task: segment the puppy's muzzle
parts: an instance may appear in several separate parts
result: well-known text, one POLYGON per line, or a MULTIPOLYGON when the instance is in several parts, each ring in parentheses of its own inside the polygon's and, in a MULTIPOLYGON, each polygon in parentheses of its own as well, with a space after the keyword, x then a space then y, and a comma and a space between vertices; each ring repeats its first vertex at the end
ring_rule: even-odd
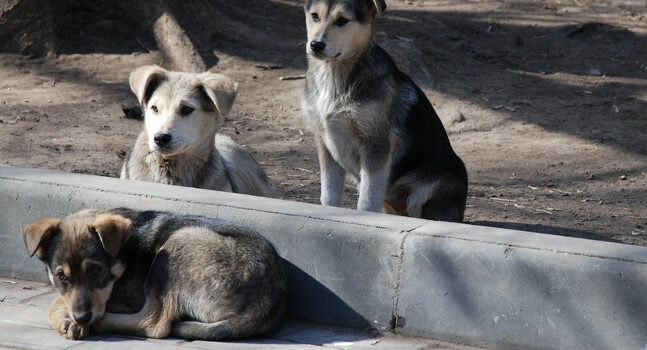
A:
POLYGON ((163 147, 169 144, 173 137, 169 134, 158 133, 154 135, 154 141, 159 147, 163 147))
POLYGON ((326 43, 322 41, 314 41, 314 40, 310 42, 310 46, 311 50, 315 53, 320 53, 325 49, 326 45, 326 43))

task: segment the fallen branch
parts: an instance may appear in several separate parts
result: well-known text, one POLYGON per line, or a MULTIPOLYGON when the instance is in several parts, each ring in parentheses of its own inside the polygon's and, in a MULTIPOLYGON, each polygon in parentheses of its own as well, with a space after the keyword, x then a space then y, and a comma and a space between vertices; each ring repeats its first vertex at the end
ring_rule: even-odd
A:
POLYGON ((298 75, 296 76, 281 76, 279 79, 282 81, 294 80, 305 79, 305 75, 298 75))

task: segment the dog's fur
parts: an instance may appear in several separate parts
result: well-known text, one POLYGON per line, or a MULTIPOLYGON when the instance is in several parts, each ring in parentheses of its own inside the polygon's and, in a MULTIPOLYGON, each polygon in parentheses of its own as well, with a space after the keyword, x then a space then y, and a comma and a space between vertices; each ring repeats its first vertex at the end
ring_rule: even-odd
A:
POLYGON ((271 244, 254 231, 199 216, 185 216, 162 212, 147 211, 141 212, 121 208, 110 210, 85 210, 61 219, 42 219, 25 227, 24 232, 25 245, 30 256, 36 254, 46 265, 50 280, 59 294, 50 307, 49 319, 54 329, 68 339, 78 339, 87 336, 90 330, 109 333, 119 333, 158 338, 172 336, 187 339, 234 339, 265 335, 277 330, 283 317, 286 291, 286 279, 280 259, 271 244))
POLYGON ((463 162, 454 152, 440 120, 423 92, 411 79, 400 71, 387 53, 372 41, 374 17, 387 8, 383 0, 307 0, 305 6, 308 41, 307 47, 308 65, 305 90, 302 102, 305 118, 315 135, 321 171, 321 203, 325 205, 340 206, 346 173, 359 183, 358 210, 378 211, 445 221, 462 221, 464 213, 467 193, 467 174, 463 162), (325 44, 324 50, 315 46, 325 44))
POLYGON ((189 73, 168 71, 158 66, 143 66, 132 72, 129 79, 131 88, 139 100, 145 112, 145 127, 122 165, 121 178, 233 192, 270 197, 272 195, 265 172, 249 153, 227 136, 216 134, 222 117, 229 113, 237 92, 237 83, 224 75, 213 73, 189 73), (171 140, 166 144, 160 144, 154 140, 156 136, 167 135, 171 140))

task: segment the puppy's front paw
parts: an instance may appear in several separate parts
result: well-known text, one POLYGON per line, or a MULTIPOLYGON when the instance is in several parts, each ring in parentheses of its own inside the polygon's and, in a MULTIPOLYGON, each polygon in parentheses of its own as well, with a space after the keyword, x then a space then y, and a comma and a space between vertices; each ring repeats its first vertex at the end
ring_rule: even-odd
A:
POLYGON ((67 319, 62 322, 59 330, 58 330, 61 335, 66 338, 72 340, 81 339, 88 336, 89 332, 89 327, 82 326, 76 323, 72 319, 67 319))

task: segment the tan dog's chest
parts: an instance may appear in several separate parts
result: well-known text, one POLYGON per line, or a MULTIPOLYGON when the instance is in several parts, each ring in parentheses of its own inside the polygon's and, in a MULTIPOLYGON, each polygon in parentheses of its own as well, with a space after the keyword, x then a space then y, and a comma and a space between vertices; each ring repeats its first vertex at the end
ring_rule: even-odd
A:
POLYGON ((348 112, 342 111, 336 111, 328 114, 320 114, 316 116, 317 129, 325 147, 330 153, 334 160, 338 163, 351 175, 357 180, 359 179, 361 164, 362 145, 361 138, 362 133, 354 121, 355 117, 348 112))
POLYGON ((366 157, 377 159, 382 162, 389 157, 391 153, 388 136, 392 131, 388 113, 391 97, 384 100, 376 99, 367 101, 359 100, 353 97, 357 92, 355 87, 349 85, 347 67, 333 67, 317 62, 311 62, 308 73, 308 78, 311 83, 310 91, 304 97, 302 106, 307 120, 323 146, 327 149, 333 159, 349 174, 359 181, 361 168, 366 165, 366 157), (368 148, 375 148, 375 144, 380 144, 384 154, 376 154, 368 152, 368 148))

